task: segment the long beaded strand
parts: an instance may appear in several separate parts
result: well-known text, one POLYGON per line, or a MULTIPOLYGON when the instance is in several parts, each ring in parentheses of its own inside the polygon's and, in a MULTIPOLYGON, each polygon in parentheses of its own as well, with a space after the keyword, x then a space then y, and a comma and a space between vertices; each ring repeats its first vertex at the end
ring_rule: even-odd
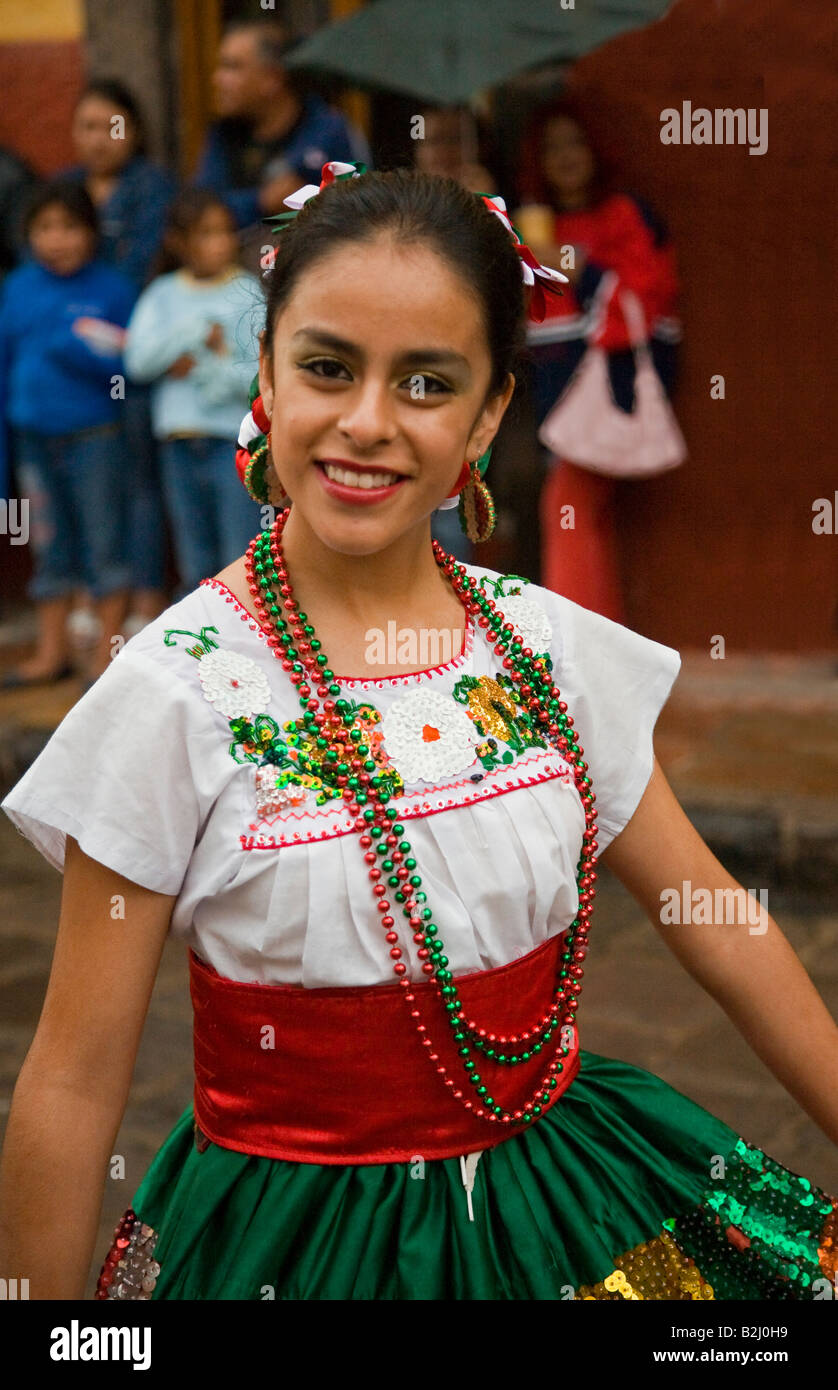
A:
POLYGON ((339 758, 332 742, 358 755, 347 762, 337 762, 336 779, 358 831, 390 953, 407 1004, 416 1005, 381 873, 390 872, 389 882, 413 930, 423 972, 431 978, 441 998, 470 1084, 475 1087, 478 1103, 465 1098, 439 1059, 418 1009, 410 1009, 423 1045, 454 1098, 480 1118, 503 1123, 528 1123, 541 1114, 564 1064, 557 1057, 568 1053, 563 1030, 554 1057, 531 1098, 519 1110, 507 1111, 489 1094, 469 1055, 472 1046, 496 1063, 514 1065, 541 1053, 557 1027, 572 1025, 578 1005, 595 889, 596 821, 595 798, 570 715, 541 658, 525 647, 493 600, 483 595, 472 577, 434 542, 434 555, 462 602, 495 639, 495 650, 517 688, 518 699, 544 727, 543 732, 570 765, 585 811, 585 828, 577 875, 580 911, 568 931, 552 1007, 536 1024, 519 1034, 497 1036, 468 1018, 463 1010, 438 930, 416 871, 417 865, 395 808, 385 806, 391 797, 363 739, 363 732, 344 723, 348 702, 338 698, 340 689, 307 615, 298 610, 279 543, 289 510, 279 513, 272 532, 262 532, 247 549, 246 566, 249 590, 263 626, 275 629, 267 642, 297 688, 305 725, 332 764, 339 758), (280 609, 277 594, 290 618, 290 627, 280 609), (525 1050, 517 1054, 508 1050, 523 1043, 525 1050), (376 866, 376 854, 385 856, 381 867, 376 866), (310 682, 318 681, 315 699, 310 682))

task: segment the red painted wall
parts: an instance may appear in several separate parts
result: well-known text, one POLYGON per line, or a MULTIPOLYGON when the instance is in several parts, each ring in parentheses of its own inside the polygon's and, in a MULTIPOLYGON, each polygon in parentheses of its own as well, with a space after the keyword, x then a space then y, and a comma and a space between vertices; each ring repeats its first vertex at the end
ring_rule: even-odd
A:
POLYGON ((51 174, 71 162, 74 156, 69 132, 73 109, 84 80, 82 43, 75 40, 0 43, 0 142, 25 158, 38 173, 51 174))
POLYGON ((836 181, 838 112, 838 7, 833 0, 808 0, 804 7, 776 0, 682 0, 662 22, 621 38, 575 65, 572 85, 583 101, 593 136, 612 149, 627 186, 646 196, 666 216, 675 237, 683 283, 684 361, 675 405, 692 453, 683 469, 657 481, 620 484, 621 546, 631 625, 665 643, 704 646, 715 633, 725 636, 728 650, 807 650, 835 646, 838 587, 838 537, 812 534, 812 502, 838 489, 836 392, 838 252, 836 181), (660 112, 688 100, 696 107, 767 107, 768 149, 764 155, 749 155, 746 146, 662 145, 660 112), (710 377, 725 375, 726 400, 710 400, 710 377))

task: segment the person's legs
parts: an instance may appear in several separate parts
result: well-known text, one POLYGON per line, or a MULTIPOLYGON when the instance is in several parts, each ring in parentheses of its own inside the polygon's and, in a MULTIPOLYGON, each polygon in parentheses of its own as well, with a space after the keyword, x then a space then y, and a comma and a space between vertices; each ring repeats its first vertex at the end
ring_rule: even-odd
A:
POLYGON ((152 435, 149 387, 131 383, 124 402, 124 425, 126 444, 126 461, 130 482, 127 530, 131 568, 131 589, 130 606, 132 614, 150 621, 165 607, 164 579, 165 537, 164 507, 156 442, 152 435))
POLYGON ((19 664, 9 678, 21 682, 48 680, 67 669, 69 654, 67 621, 75 585, 71 501, 66 489, 66 475, 60 463, 60 442, 30 431, 15 431, 14 439, 16 473, 22 494, 29 506, 29 539, 32 545, 34 573, 28 587, 28 595, 36 603, 38 628, 36 650, 31 658, 19 664))
POLYGON ((121 426, 116 424, 78 432, 67 449, 76 501, 81 542, 81 568, 86 586, 95 605, 101 629, 90 658, 90 674, 95 677, 102 673, 119 648, 113 640, 122 636, 121 628, 126 613, 131 572, 126 523, 131 476, 126 460, 126 440, 121 426))
POLYGON ((616 533, 613 480, 563 461, 550 470, 543 486, 540 501, 542 548, 542 585, 593 611, 618 622, 624 621, 616 551, 616 533))
POLYGON ((176 598, 180 598, 194 589, 202 578, 215 573, 218 567, 215 561, 218 550, 213 482, 210 470, 205 467, 206 461, 202 437, 164 440, 159 447, 164 498, 171 529, 180 582, 176 598))
POLYGON ((260 505, 252 500, 238 477, 234 461, 235 446, 226 438, 204 439, 207 472, 213 478, 214 512, 216 524, 217 549, 213 568, 207 568, 206 575, 212 575, 244 554, 253 538, 262 530, 262 511, 260 505))

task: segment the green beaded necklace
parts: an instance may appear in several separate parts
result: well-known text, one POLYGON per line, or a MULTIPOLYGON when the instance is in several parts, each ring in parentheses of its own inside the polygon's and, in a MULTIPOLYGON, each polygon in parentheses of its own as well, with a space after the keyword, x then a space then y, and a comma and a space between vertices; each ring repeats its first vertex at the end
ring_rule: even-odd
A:
MULTIPOLYGON (((305 726, 333 769, 335 782, 353 815, 368 866, 381 856, 381 866, 369 870, 395 973, 409 1005, 416 1004, 386 893, 389 885, 412 929, 423 971, 437 989, 475 1101, 468 1100, 441 1064, 435 1067, 454 1097, 481 1119, 509 1124, 527 1124, 540 1115, 550 1100, 568 1052, 565 1029, 572 1029, 579 1000, 596 880, 596 815, 591 780, 571 717, 551 679, 545 659, 528 649, 494 602, 477 588, 477 580, 434 542, 434 557, 459 597, 491 637, 515 688, 515 698, 543 727, 542 731, 571 767, 585 813, 583 844, 577 867, 578 913, 567 932, 552 1004, 545 1016, 520 1034, 497 1036, 466 1016, 433 913, 429 907, 410 842, 405 838, 385 775, 371 757, 362 729, 344 719, 350 710, 311 623, 297 607, 279 543, 289 511, 279 512, 274 527, 254 538, 245 557, 249 588, 263 626, 273 631, 268 641, 298 691, 305 726), (512 1112, 496 1102, 476 1068, 472 1048, 494 1064, 513 1067, 545 1052, 558 1028, 561 1032, 546 1073, 531 1098, 512 1112), (357 755, 344 762, 334 744, 357 755), (388 873, 387 887, 379 880, 388 873)), ((440 1063, 418 1009, 410 1008, 422 1042, 433 1064, 440 1063)))

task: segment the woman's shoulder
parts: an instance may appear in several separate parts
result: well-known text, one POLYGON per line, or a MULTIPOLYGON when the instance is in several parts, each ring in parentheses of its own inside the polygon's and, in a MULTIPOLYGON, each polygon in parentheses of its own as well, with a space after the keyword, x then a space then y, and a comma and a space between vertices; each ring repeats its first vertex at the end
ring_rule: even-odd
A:
POLYGON ((195 589, 167 607, 122 646, 118 655, 129 658, 129 664, 137 668, 152 666, 179 684, 184 683, 195 692, 195 682, 191 679, 196 658, 220 646, 218 616, 214 611, 210 584, 202 582, 195 589))
POLYGON ((680 655, 676 649, 641 634, 521 575, 501 572, 469 563, 465 568, 476 580, 478 589, 495 603, 536 650, 533 639, 538 641, 538 650, 550 650, 554 669, 571 667, 582 672, 608 665, 619 667, 622 663, 660 667, 676 673, 680 663, 680 655))

